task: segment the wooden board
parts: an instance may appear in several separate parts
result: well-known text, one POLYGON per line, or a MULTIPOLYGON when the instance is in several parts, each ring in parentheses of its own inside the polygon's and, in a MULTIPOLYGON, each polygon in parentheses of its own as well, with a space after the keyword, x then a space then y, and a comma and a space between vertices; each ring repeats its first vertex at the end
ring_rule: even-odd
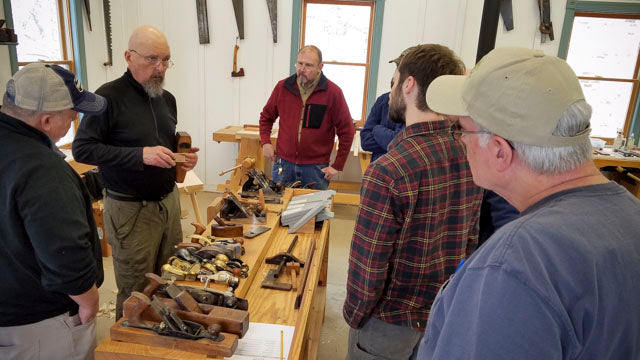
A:
POLYGON ((636 168, 640 168, 640 158, 636 157, 624 157, 609 155, 594 155, 593 158, 596 167, 600 168, 608 166, 618 166, 636 168))
POLYGON ((68 162, 71 167, 81 176, 85 173, 93 169, 97 168, 97 166, 80 163, 74 160, 72 160, 68 162))
POLYGON ((216 356, 231 356, 237 347, 238 336, 233 334, 223 333, 224 339, 219 342, 212 341, 207 339, 191 340, 182 339, 164 336, 160 336, 151 330, 142 329, 120 326, 126 318, 121 318, 110 328, 110 335, 112 340, 134 343, 177 350, 193 352, 216 356))
POLYGON ((97 346, 95 353, 95 360, 121 360, 125 359, 132 360, 189 360, 222 359, 222 357, 212 357, 202 354, 178 350, 124 342, 112 340, 109 336, 97 346))

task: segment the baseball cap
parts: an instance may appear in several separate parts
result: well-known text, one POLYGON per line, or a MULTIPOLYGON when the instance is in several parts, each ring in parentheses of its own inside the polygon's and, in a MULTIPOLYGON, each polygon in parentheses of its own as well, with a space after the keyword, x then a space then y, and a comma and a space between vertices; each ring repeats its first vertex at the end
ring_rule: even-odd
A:
POLYGON ((513 47, 505 47, 493 50, 480 60, 467 76, 446 75, 436 78, 430 85, 426 93, 427 105, 437 113, 461 116, 470 116, 477 123, 491 132, 508 140, 530 145, 549 147, 558 147, 569 146, 588 141, 590 127, 572 137, 558 136, 552 135, 561 116, 570 105, 576 101, 585 98, 575 74, 566 62, 554 56, 545 55, 542 51, 513 47))
POLYGON ((31 63, 21 69, 7 82, 6 93, 9 101, 21 108, 40 112, 55 111, 70 109, 87 114, 99 114, 105 110, 107 104, 106 99, 83 89, 80 83, 72 73, 60 66, 42 63, 31 63))
POLYGON ((389 61, 389 63, 393 63, 392 62, 396 64, 396 66, 399 66, 402 59, 411 51, 417 48, 418 47, 417 45, 408 48, 403 51, 402 52, 398 57, 389 61))

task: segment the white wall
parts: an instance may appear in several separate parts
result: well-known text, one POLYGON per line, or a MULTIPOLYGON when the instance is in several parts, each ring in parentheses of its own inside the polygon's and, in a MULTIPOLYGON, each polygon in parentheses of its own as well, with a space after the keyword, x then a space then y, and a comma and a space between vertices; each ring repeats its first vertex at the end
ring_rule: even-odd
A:
MULTIPOLYGON (((454 50, 469 68, 474 67, 480 28, 484 1, 472 0, 386 0, 382 36, 380 68, 378 74, 378 95, 388 91, 389 83, 397 66, 387 62, 396 57, 407 47, 422 43, 439 43, 447 46, 454 50)), ((547 54, 556 55, 558 48, 565 12, 566 0, 551 1, 551 15, 556 40, 541 45, 538 27, 540 23, 537 5, 535 1, 513 0, 514 31, 506 31, 500 17, 496 39, 496 47, 507 46, 520 46, 530 48, 541 49, 547 54)))
POLYGON ((273 44, 266 2, 244 2, 245 39, 239 41, 238 65, 244 68, 246 77, 231 78, 233 52, 237 31, 231 1, 208 1, 208 9, 210 44, 199 45, 195 1, 147 0, 111 0, 111 9, 114 67, 107 68, 102 65, 106 58, 106 50, 101 0, 91 0, 93 32, 89 32, 85 22, 85 43, 87 58, 89 89, 94 90, 103 83, 119 77, 126 69, 124 55, 129 35, 134 28, 143 24, 153 25, 165 33, 171 46, 172 58, 176 65, 167 71, 165 87, 176 96, 178 103, 178 129, 191 133, 193 145, 200 147, 200 159, 195 171, 204 182, 211 184, 221 183, 224 179, 217 175, 219 170, 234 166, 238 145, 226 143, 214 143, 211 136, 214 131, 228 125, 257 124, 259 113, 276 82, 287 75, 289 60, 291 17, 292 10, 290 1, 279 1, 278 6, 278 44, 273 44))
MULTIPOLYGON (((91 0, 93 32, 89 31, 85 21, 85 43, 90 91, 94 90, 105 82, 120 77, 126 68, 123 56, 131 30, 144 23, 156 26, 167 35, 176 65, 166 73, 166 86, 178 99, 178 129, 191 133, 194 145, 201 148, 197 174, 207 184, 220 184, 227 178, 216 175, 220 170, 234 165, 237 148, 235 144, 212 142, 212 132, 228 125, 257 124, 260 112, 277 81, 288 76, 292 15, 292 0, 278 0, 278 43, 273 45, 267 7, 264 1, 249 0, 244 2, 245 39, 239 41, 238 65, 244 68, 246 77, 231 78, 233 50, 237 32, 231 1, 208 0, 210 44, 199 45, 195 1, 161 0, 111 0, 114 66, 106 68, 102 65, 106 58, 106 50, 101 0, 91 0)), ((389 90, 389 83, 396 65, 387 63, 410 45, 433 42, 445 44, 457 52, 468 67, 474 66, 483 5, 483 0, 386 0, 385 5, 377 95, 389 90)), ((548 54, 557 54, 567 0, 553 0, 551 13, 556 37, 555 41, 541 45, 537 29, 540 22, 536 3, 532 1, 513 0, 515 30, 507 32, 500 21, 495 46, 514 45, 542 49, 548 54)), ((7 47, 0 46, 0 80, 3 85, 10 76, 7 47)), ((359 169, 357 158, 350 157, 342 180, 357 180, 359 169)))

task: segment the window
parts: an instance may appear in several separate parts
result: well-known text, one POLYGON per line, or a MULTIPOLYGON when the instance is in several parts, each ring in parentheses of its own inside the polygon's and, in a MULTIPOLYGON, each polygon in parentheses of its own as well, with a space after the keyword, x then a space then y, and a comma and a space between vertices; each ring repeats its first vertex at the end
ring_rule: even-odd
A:
MULTIPOLYGON (((19 40, 16 48, 18 69, 30 63, 42 61, 48 63, 59 65, 75 73, 76 69, 73 53, 73 45, 71 33, 71 21, 69 6, 69 0, 11 0, 11 8, 14 28, 19 40)), ((78 125, 77 119, 67 134, 56 144, 59 145, 71 143, 78 125)))
POLYGON ((616 3, 598 3, 599 7, 579 1, 568 1, 567 8, 570 18, 565 19, 562 42, 558 55, 565 58, 580 80, 586 99, 593 109, 591 121, 592 131, 591 136, 602 138, 611 142, 620 128, 626 136, 637 131, 639 124, 633 124, 638 105, 638 92, 640 83, 638 73, 640 62, 640 12, 640 7, 636 4, 634 9, 625 12, 611 11, 610 7, 616 7, 616 3))
POLYGON ((324 65, 323 70, 324 74, 342 89, 353 119, 361 125, 366 117, 367 103, 371 62, 372 39, 376 1, 351 1, 305 0, 303 4, 301 40, 301 46, 308 45, 317 45, 322 52, 324 65))

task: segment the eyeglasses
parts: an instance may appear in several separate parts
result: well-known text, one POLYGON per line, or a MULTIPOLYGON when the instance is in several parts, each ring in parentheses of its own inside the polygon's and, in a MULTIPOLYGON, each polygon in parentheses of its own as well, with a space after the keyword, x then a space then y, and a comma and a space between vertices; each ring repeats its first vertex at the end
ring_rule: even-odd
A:
POLYGON ((161 63, 166 68, 171 68, 174 64, 174 62, 170 59, 160 59, 159 57, 155 56, 145 56, 132 49, 128 50, 138 55, 139 56, 143 57, 145 61, 148 65, 153 65, 151 66, 156 67, 161 63))
POLYGON ((451 125, 449 130, 452 136, 455 140, 459 140, 463 133, 464 134, 494 134, 490 132, 482 130, 478 131, 475 131, 465 130, 458 121, 454 121, 451 125))
POLYGON ((309 69, 316 67, 316 65, 312 64, 307 64, 297 63, 295 64, 296 68, 304 70, 309 69))

